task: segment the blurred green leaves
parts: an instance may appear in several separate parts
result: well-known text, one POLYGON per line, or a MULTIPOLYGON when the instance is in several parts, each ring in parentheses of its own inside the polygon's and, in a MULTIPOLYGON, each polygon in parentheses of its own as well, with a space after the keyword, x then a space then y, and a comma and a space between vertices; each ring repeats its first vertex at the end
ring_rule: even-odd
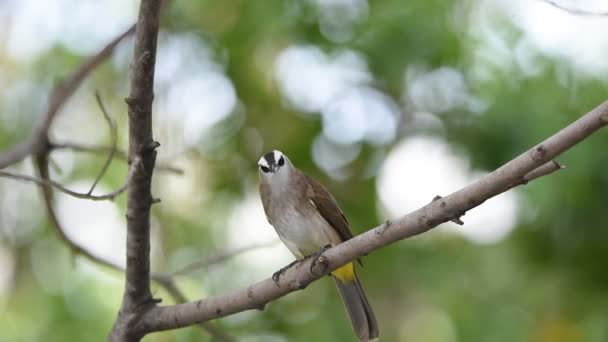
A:
MULTIPOLYGON (((208 68, 232 82, 238 101, 232 110, 191 144, 183 137, 188 117, 172 108, 155 107, 155 135, 161 143, 158 160, 184 169, 184 176, 156 172, 153 193, 164 201, 153 209, 153 269, 163 273, 231 247, 230 218, 237 206, 257 188, 256 160, 263 151, 279 147, 296 165, 324 183, 339 202, 356 233, 384 221, 378 209, 376 174, 386 154, 401 140, 421 133, 414 119, 421 113, 430 114, 440 128, 423 131, 443 138, 469 158, 474 169, 493 170, 606 99, 607 84, 604 76, 579 73, 572 63, 529 45, 526 51, 535 63, 534 70, 525 69, 516 48, 526 33, 487 1, 274 1, 173 1, 167 2, 159 48, 172 38, 187 36, 209 55, 195 67, 208 68), (288 102, 278 85, 275 62, 280 53, 289 46, 316 46, 329 57, 346 50, 362 55, 372 78, 367 86, 389 96, 398 105, 398 138, 385 145, 360 141, 358 157, 336 172, 324 172, 312 156, 314 140, 323 134, 323 113, 301 113, 288 102), (446 67, 463 77, 466 95, 477 101, 436 113, 415 106, 408 94, 407 70, 429 73, 446 67), (489 44, 480 15, 499 31, 489 44), (332 22, 327 13, 335 13, 348 22, 332 22)), ((388 247, 366 257, 359 275, 378 316, 384 341, 579 341, 602 342, 608 340, 607 216, 608 161, 606 132, 600 132, 558 159, 568 168, 523 187, 517 228, 506 239, 491 245, 477 245, 441 228, 388 247)), ((15 269, 0 297, 0 341, 71 340, 100 340, 106 336, 119 307, 123 276, 118 272, 98 268, 69 253, 50 227, 19 227, 6 218, 8 209, 27 216, 30 205, 15 206, 15 195, 34 185, 0 179, 0 248, 9 252, 15 269), (10 234, 17 230, 27 232, 26 244, 15 244, 10 234), (53 276, 39 276, 40 269, 53 276), (55 283, 56 291, 47 291, 55 283)), ((332 282, 328 278, 268 305, 264 311, 242 313, 218 321, 216 326, 243 341, 339 341, 352 339, 349 322, 332 282)), ((5 91, 0 97, 0 145, 3 151, 20 140, 32 129, 53 81, 66 76, 84 56, 58 44, 29 61, 13 60, 0 44, 0 85, 5 91)), ((56 133, 65 139, 72 132, 90 144, 110 144, 93 101, 93 90, 100 89, 119 126, 120 145, 126 146, 126 71, 131 45, 123 44, 112 62, 102 66, 64 110, 56 133)), ((177 278, 177 282, 190 299, 216 294, 272 275, 259 271, 260 255, 253 251, 227 263, 177 278)), ((53 176, 64 183, 93 180, 105 157, 77 153, 56 159, 69 164, 53 176)), ((210 337, 196 327, 146 336, 145 341, 211 341, 210 337)), ((126 174, 126 164, 116 159, 101 182, 107 189, 119 187, 126 174)), ((251 232, 265 222, 241 222, 241 230, 251 232)), ((126 210, 123 196, 114 203, 121 216, 126 210)), ((167 294, 155 285, 155 295, 170 303, 167 294)), ((182 80, 177 74, 166 83, 167 88, 182 80)), ((166 89, 158 89, 157 100, 161 103, 166 89)), ((71 228, 86 236, 87 226, 71 228)), ((277 254, 277 265, 290 262, 277 254)), ((426 96, 439 102, 432 88, 426 96)), ((180 65, 187 75, 192 65, 180 65)), ((18 169, 28 172, 28 160, 18 169)), ((195 103, 212 109, 213 103, 195 103)), ((109 237, 118 246, 125 242, 109 237)))

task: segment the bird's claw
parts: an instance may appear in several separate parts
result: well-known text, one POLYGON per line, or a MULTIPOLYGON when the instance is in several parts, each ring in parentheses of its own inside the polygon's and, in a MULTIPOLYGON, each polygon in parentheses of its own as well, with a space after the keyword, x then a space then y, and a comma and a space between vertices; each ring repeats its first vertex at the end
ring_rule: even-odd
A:
POLYGON ((289 264, 288 265, 283 267, 274 273, 273 272, 272 279, 277 286, 280 284, 278 284, 279 282, 280 276, 284 274, 287 270, 295 265, 299 262, 299 260, 295 260, 289 264))
POLYGON ((326 251, 330 249, 332 247, 331 244, 327 244, 319 249, 320 250, 316 252, 307 257, 308 258, 313 258, 309 270, 311 274, 313 273, 313 269, 320 263, 324 263, 326 259, 322 258, 322 254, 326 251))

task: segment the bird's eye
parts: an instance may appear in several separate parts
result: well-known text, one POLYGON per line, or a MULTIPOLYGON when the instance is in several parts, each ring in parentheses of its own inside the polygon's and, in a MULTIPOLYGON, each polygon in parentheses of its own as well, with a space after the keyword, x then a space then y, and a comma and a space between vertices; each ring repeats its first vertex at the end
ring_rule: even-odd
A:
POLYGON ((278 165, 281 166, 283 166, 285 162, 283 157, 280 157, 279 162, 278 160, 278 165))
POLYGON ((260 167, 261 169, 264 173, 268 173, 269 172, 269 168, 265 166, 262 166, 260 167))

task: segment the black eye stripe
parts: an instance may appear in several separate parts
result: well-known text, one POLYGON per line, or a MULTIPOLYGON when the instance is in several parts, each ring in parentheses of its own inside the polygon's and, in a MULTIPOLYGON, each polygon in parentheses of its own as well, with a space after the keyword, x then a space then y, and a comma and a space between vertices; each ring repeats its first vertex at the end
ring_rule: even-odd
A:
POLYGON ((269 172, 269 168, 265 166, 262 166, 260 167, 263 172, 265 173, 269 172))
POLYGON ((278 165, 281 166, 283 166, 285 162, 283 157, 280 157, 279 162, 278 160, 278 165))

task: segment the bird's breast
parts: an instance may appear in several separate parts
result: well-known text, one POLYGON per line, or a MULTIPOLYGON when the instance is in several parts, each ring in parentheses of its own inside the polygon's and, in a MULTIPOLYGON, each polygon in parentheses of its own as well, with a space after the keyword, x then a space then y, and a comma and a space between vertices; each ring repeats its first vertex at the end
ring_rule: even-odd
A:
POLYGON ((309 255, 317 251, 322 247, 328 244, 334 245, 340 242, 336 232, 318 212, 308 202, 304 203, 300 203, 293 199, 284 197, 276 201, 271 220, 276 231, 280 238, 295 256, 299 258, 309 255))

